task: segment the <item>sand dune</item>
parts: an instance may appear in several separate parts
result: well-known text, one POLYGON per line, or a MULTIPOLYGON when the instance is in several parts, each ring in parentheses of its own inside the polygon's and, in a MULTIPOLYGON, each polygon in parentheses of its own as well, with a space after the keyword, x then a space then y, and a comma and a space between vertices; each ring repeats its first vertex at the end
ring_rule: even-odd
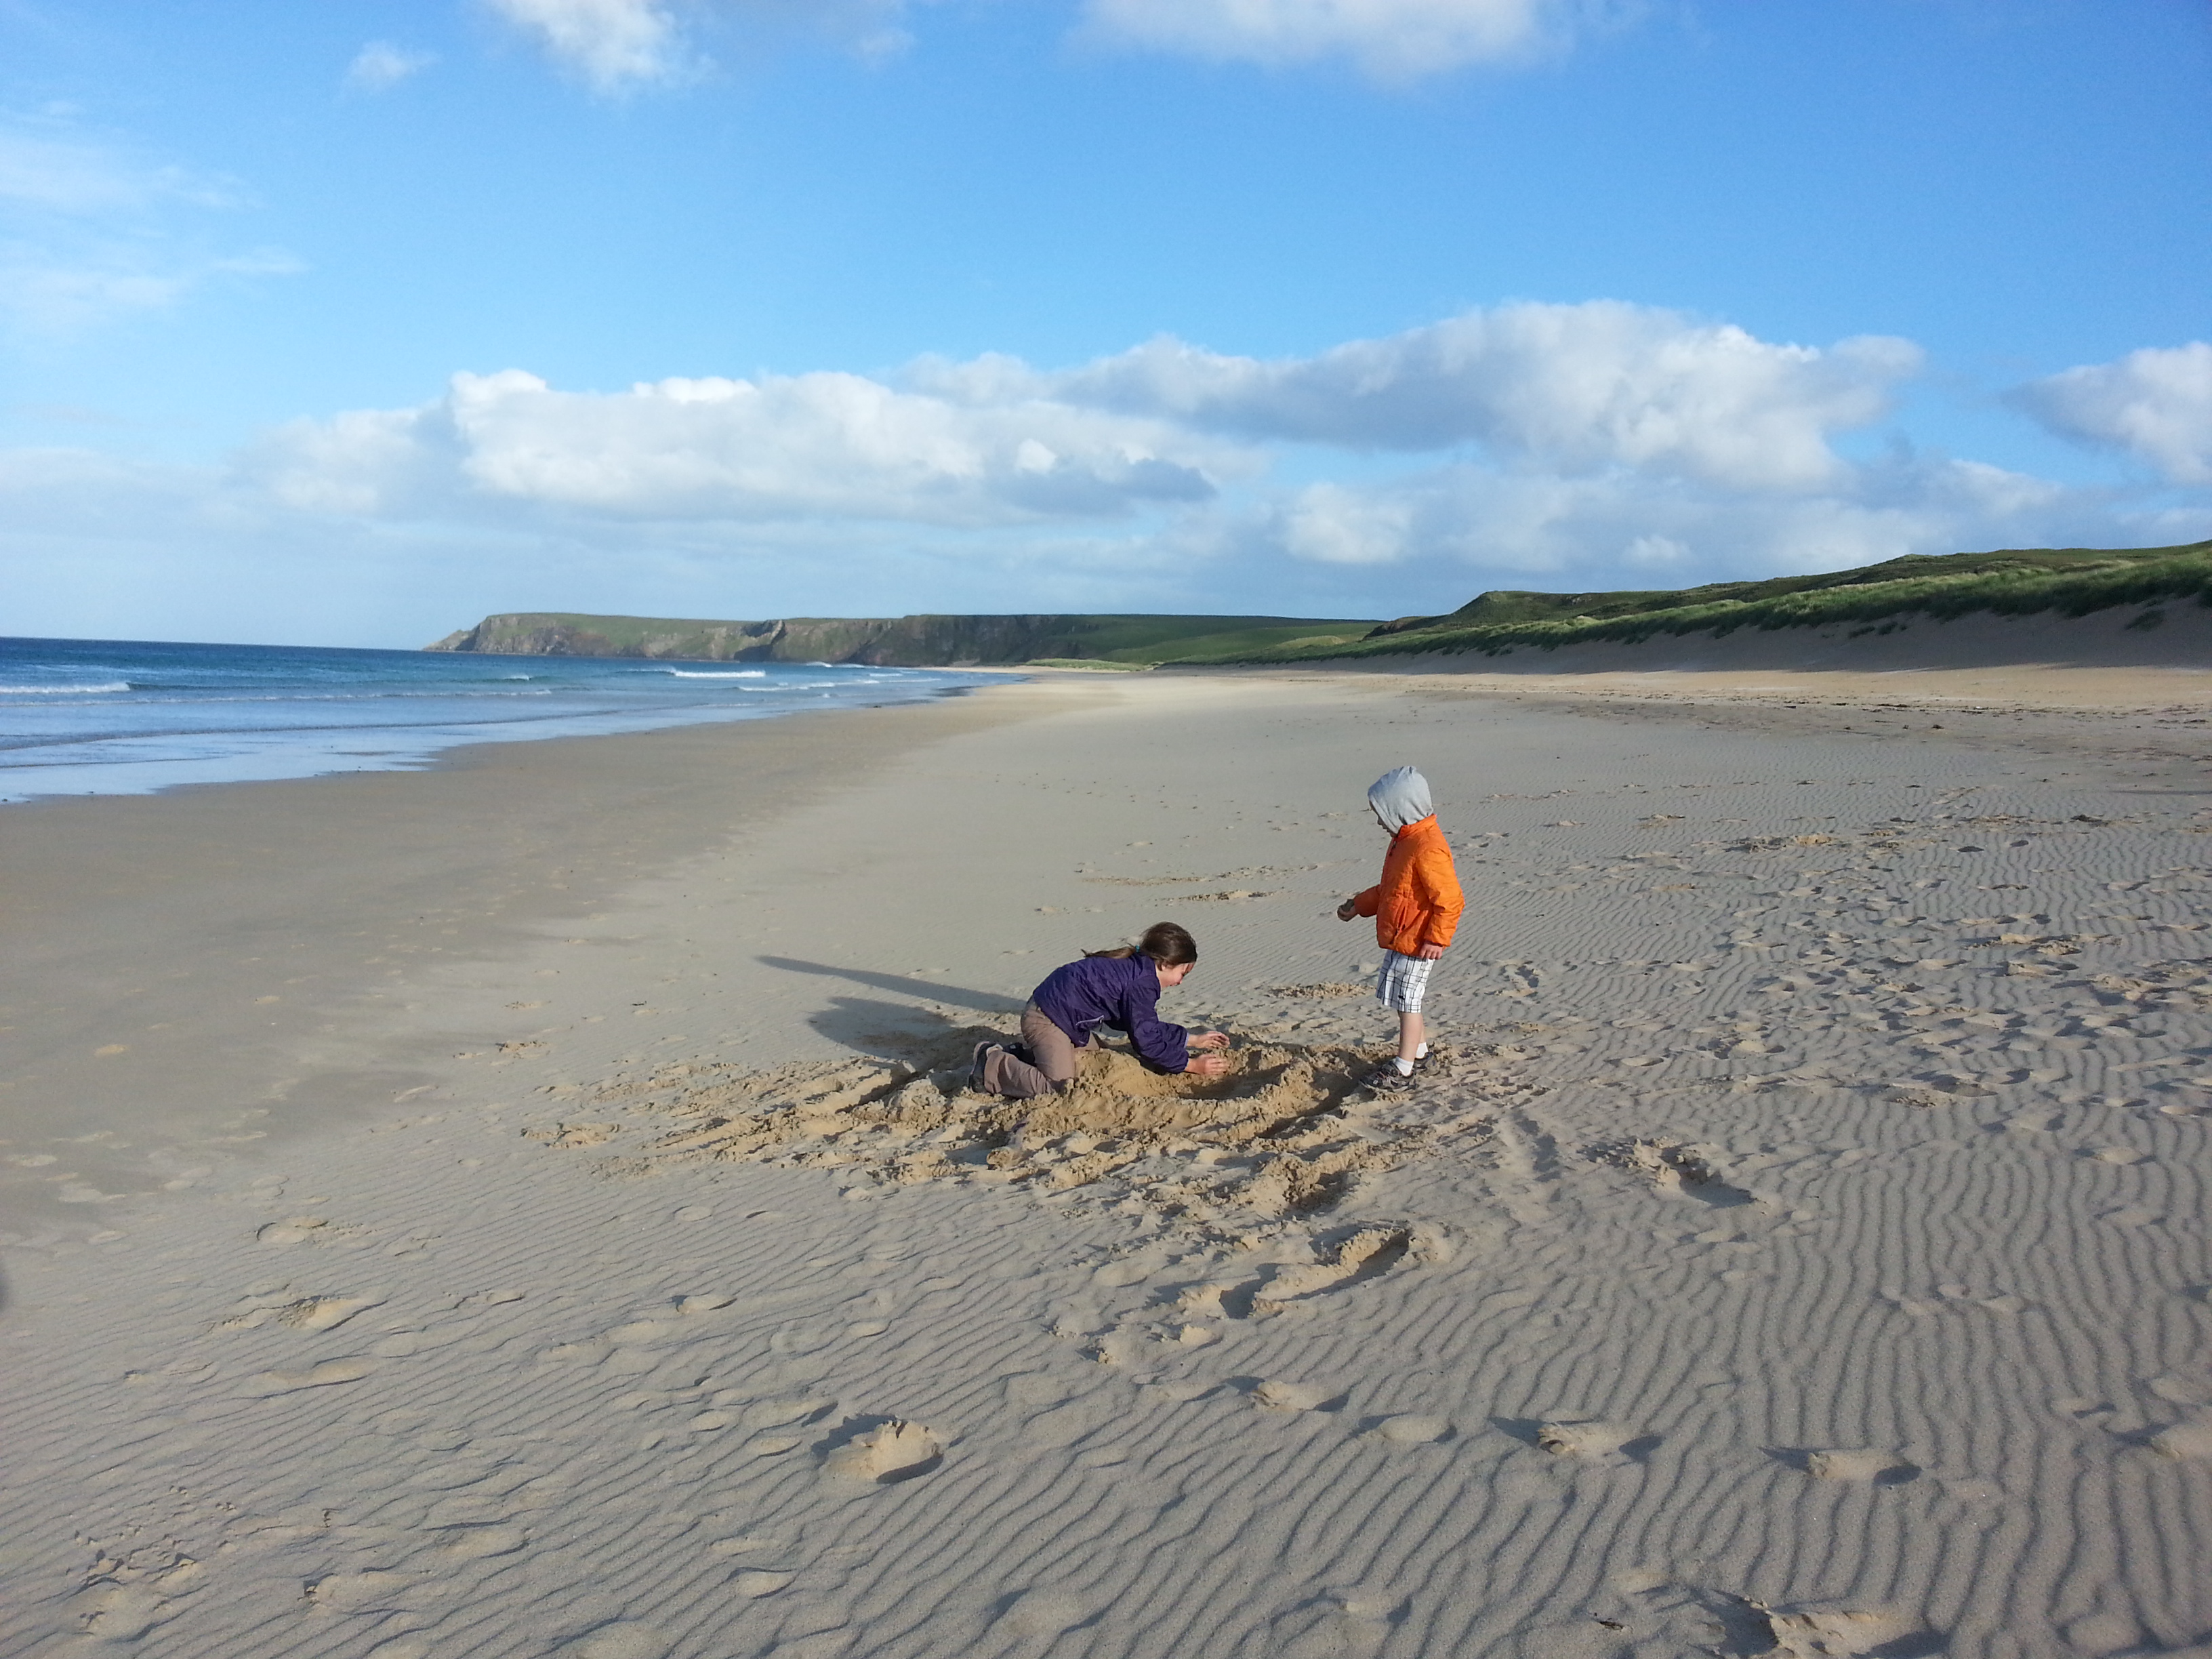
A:
MULTIPOLYGON (((2202 1650, 2212 1638, 2212 1255, 2205 1229, 2212 1039, 2203 729, 2115 711, 1847 732, 1747 702, 1657 720, 1480 696, 1441 678, 1301 675, 1011 686, 913 745, 855 754, 836 786, 741 818, 683 793, 633 806, 647 858, 577 911, 528 910, 445 959, 410 958, 369 1006, 332 982, 311 1023, 220 1073, 236 1101, 323 1100, 312 1127, 240 1146, 121 1097, 50 1127, 18 1104, 4 1155, 58 1194, 92 1152, 118 1190, 138 1158, 204 1169, 178 1192, 18 1210, 9 1253, 1 1650, 410 1656, 1430 1655, 2112 1655, 2202 1650), (1164 1009, 1236 1032, 1243 1067, 1218 1085, 1170 1088, 1109 1054, 1068 1101, 1024 1111, 962 1093, 962 1060, 1053 964, 1167 915, 1199 933, 1200 969, 1164 1009), (1372 934, 1329 913, 1380 861, 1364 783, 1409 759, 1433 778, 1472 908, 1431 994, 1440 1053, 1413 1096, 1376 1102, 1346 1086, 1386 1030, 1363 989, 1372 934)), ((269 823, 312 836, 333 795, 288 784, 258 791, 269 823)), ((297 878, 295 927, 343 928, 379 896, 337 904, 297 878)), ((100 1066, 90 1028, 38 1073, 48 1087, 100 1066)), ((244 969, 207 975, 211 999, 252 988, 244 969)))

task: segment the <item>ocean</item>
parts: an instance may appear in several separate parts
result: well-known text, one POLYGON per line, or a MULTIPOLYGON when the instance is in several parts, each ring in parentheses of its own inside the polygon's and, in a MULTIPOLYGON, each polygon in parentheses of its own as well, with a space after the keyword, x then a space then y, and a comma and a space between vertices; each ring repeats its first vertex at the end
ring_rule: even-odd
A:
POLYGON ((149 793, 173 786, 296 778, 348 771, 416 769, 454 745, 643 730, 702 722, 763 718, 804 710, 901 703, 956 694, 997 678, 954 671, 817 664, 743 664, 155 642, 0 638, 0 803, 46 796, 149 793))

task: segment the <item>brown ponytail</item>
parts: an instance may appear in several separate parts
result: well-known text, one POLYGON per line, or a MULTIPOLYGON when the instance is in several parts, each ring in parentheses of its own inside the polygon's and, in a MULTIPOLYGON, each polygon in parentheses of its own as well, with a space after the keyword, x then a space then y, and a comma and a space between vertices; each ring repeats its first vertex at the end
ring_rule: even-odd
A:
POLYGON ((1148 928, 1135 946, 1123 945, 1103 951, 1084 952, 1085 957, 1125 958, 1140 954, 1167 968, 1193 963, 1199 958, 1194 939, 1186 929, 1173 922, 1160 922, 1148 928))

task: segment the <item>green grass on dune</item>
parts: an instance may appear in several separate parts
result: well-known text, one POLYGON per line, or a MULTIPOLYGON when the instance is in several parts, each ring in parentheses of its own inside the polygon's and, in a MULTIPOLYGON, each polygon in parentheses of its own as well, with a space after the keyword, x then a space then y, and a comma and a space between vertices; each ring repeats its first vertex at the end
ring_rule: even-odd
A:
POLYGON ((1446 617, 1402 618, 1352 641, 1297 641, 1260 650, 1192 651, 1176 659, 1186 662, 1267 662, 1446 652, 1478 652, 1486 654, 1601 641, 1636 643, 1661 635, 1727 634, 1745 627, 1765 629, 1843 625, 1887 632, 1882 625, 1914 614, 1944 620, 1982 611, 2004 616, 2050 612, 2076 617, 2115 606, 2189 601, 2212 606, 2212 541, 2179 546, 2138 550, 2027 550, 1905 557, 1843 572, 1673 590, 1562 594, 1502 591, 1488 592, 1446 617))
POLYGON ((1365 637, 1376 624, 1370 621, 1243 617, 1103 615, 1070 619, 1079 624, 1068 631, 1085 647, 1085 659, 1148 665, 1165 660, 1210 657, 1217 653, 1275 650, 1310 641, 1352 642, 1365 637))

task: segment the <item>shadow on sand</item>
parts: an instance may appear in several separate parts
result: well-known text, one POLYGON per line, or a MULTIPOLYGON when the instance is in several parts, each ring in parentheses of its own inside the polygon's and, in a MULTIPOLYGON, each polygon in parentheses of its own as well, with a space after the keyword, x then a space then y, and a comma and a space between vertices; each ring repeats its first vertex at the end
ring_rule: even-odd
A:
POLYGON ((784 971, 842 979, 871 988, 994 1014, 1018 1014, 1025 1006, 1025 1000, 908 976, 836 966, 780 957, 763 956, 756 960, 784 971))

